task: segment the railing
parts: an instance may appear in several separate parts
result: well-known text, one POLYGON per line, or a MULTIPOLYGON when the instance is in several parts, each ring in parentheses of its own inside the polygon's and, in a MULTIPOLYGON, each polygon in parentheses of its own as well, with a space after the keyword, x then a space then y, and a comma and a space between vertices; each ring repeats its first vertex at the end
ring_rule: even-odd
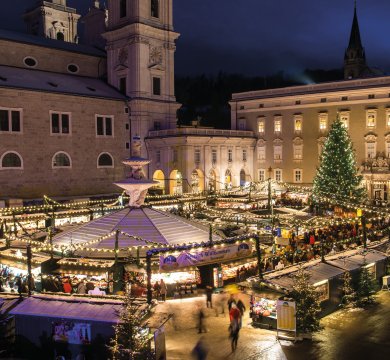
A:
POLYGON ((149 131, 149 137, 161 137, 168 136, 187 135, 210 136, 215 136, 238 137, 254 137, 254 133, 252 131, 236 130, 213 129, 201 128, 173 128, 175 129, 170 129, 149 131))

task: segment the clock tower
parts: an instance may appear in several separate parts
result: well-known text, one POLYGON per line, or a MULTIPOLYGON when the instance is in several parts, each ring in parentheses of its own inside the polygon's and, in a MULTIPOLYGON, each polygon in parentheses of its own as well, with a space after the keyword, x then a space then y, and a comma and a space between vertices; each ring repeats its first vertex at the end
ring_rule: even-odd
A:
POLYGON ((103 36, 106 40, 108 75, 108 82, 129 97, 129 111, 131 119, 131 136, 140 136, 142 140, 148 136, 148 132, 152 130, 176 128, 176 113, 180 105, 176 101, 174 91, 174 63, 175 41, 180 35, 173 30, 172 13, 172 0, 108 0, 108 7, 109 16, 107 30, 103 36))

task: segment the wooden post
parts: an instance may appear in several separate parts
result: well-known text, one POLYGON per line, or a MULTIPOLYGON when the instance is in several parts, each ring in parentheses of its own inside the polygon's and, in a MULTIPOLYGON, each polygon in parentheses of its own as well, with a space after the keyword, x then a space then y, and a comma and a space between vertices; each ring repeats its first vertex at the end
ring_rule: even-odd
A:
POLYGON ((257 235, 254 236, 255 242, 256 251, 257 255, 258 271, 259 279, 262 280, 263 280, 263 275, 261 265, 261 254, 260 241, 260 237, 257 235))
POLYGON ((31 244, 28 244, 27 247, 27 260, 28 276, 27 280, 28 290, 28 294, 29 298, 31 296, 32 278, 32 255, 31 244))
POLYGON ((151 254, 148 252, 147 251, 146 258, 146 262, 147 280, 147 303, 150 304, 152 303, 152 293, 151 274, 151 254))

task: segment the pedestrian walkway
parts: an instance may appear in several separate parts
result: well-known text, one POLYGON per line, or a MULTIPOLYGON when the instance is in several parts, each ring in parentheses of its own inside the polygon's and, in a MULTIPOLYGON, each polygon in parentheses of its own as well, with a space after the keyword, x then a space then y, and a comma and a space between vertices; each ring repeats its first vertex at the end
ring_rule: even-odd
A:
MULTIPOLYGON (((229 317, 227 313, 227 308, 225 305, 225 316, 221 314, 216 315, 215 309, 205 308, 206 304, 206 297, 201 297, 179 300, 170 300, 165 303, 159 305, 156 310, 158 312, 169 312, 174 314, 173 319, 166 325, 166 334, 167 360, 179 360, 194 359, 191 355, 192 350, 202 336, 209 349, 208 360, 222 360, 226 359, 233 360, 255 360, 259 359, 270 360, 285 360, 286 358, 279 343, 276 339, 276 332, 262 329, 254 328, 250 325, 251 321, 249 317, 249 298, 245 295, 241 295, 247 309, 244 315, 243 326, 240 333, 236 352, 232 353, 230 342, 228 335, 229 317), (197 323, 197 309, 200 304, 202 305, 206 315, 206 323, 207 333, 198 334, 197 323)), ((217 294, 212 296, 217 299, 217 294)))

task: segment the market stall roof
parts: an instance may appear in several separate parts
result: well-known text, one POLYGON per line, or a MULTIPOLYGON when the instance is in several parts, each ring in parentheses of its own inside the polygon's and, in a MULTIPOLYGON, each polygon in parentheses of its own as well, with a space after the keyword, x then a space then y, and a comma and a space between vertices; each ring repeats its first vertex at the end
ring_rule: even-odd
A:
POLYGON ((18 296, 12 295, 8 295, 2 294, 0 297, 0 315, 2 315, 6 314, 20 301, 20 297, 18 296))
MULTIPOLYGON (((145 207, 139 208, 127 208, 99 218, 90 222, 59 234, 53 238, 53 244, 58 245, 70 245, 71 243, 77 246, 84 244, 89 248, 104 249, 109 249, 113 250, 115 246, 115 231, 119 230, 130 235, 136 236, 143 239, 137 239, 121 234, 119 236, 119 248, 125 248, 133 246, 139 246, 148 245, 147 241, 167 245, 174 245, 192 242, 199 243, 209 241, 209 229, 201 224, 195 223, 169 213, 145 207), (112 234, 106 237, 104 237, 108 234, 112 234)), ((220 236, 213 234, 214 240, 221 240, 220 236)))
POLYGON ((387 258, 385 254, 371 249, 365 252, 360 249, 358 250, 353 250, 345 252, 342 254, 335 255, 326 259, 327 263, 335 266, 345 270, 354 270, 360 268, 364 263, 369 264, 378 262, 387 258))
POLYGON ((121 302, 115 303, 83 302, 65 301, 62 299, 51 299, 33 296, 23 301, 10 312, 11 315, 37 316, 42 317, 83 320, 114 323, 118 320, 117 312, 121 307, 121 302))
MULTIPOLYGON (((7 265, 6 262, 10 263, 14 263, 27 264, 27 256, 26 251, 25 249, 21 249, 9 248, 11 249, 7 249, 0 251, 0 263, 7 265)), ((51 259, 48 255, 43 255, 39 253, 33 253, 32 256, 31 261, 33 266, 40 265, 45 262, 51 259)))
MULTIPOLYGON (((319 262, 306 264, 302 267, 311 275, 309 282, 314 285, 325 280, 327 280, 343 274, 344 270, 338 268, 334 266, 325 263, 319 262)), ((266 283, 291 291, 294 281, 294 277, 299 268, 298 266, 293 266, 288 268, 265 275, 264 279, 266 283)))

